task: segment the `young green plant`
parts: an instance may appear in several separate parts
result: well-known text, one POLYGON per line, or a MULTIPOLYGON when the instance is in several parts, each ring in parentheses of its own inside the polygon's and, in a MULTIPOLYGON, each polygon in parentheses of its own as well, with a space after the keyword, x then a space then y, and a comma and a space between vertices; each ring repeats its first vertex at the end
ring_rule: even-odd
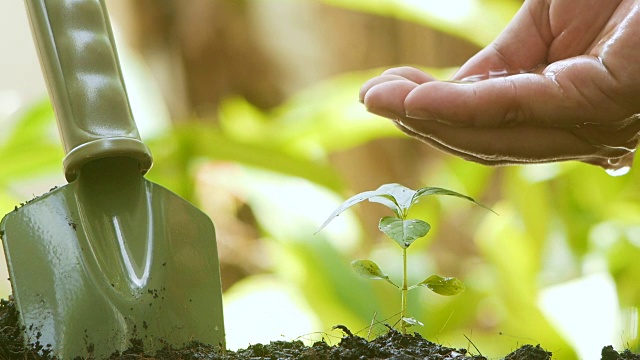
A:
POLYGON ((466 288, 458 278, 435 275, 429 276, 422 281, 412 286, 408 286, 407 273, 407 250, 412 243, 426 235, 432 227, 427 222, 417 219, 409 219, 408 214, 411 207, 424 197, 432 195, 447 195, 465 199, 485 208, 472 198, 447 189, 435 187, 425 187, 417 190, 413 190, 398 184, 384 184, 376 190, 364 192, 353 196, 340 205, 321 226, 318 231, 322 229, 341 213, 352 206, 365 200, 384 205, 391 209, 395 216, 386 216, 380 219, 379 230, 397 243, 402 249, 403 272, 402 285, 400 286, 393 282, 380 268, 376 263, 370 260, 356 260, 351 263, 355 271, 362 277, 373 280, 383 280, 389 283, 401 291, 401 332, 406 335, 406 328, 413 325, 423 325, 417 320, 407 316, 407 291, 420 287, 426 287, 438 294, 448 296, 459 294, 466 288))

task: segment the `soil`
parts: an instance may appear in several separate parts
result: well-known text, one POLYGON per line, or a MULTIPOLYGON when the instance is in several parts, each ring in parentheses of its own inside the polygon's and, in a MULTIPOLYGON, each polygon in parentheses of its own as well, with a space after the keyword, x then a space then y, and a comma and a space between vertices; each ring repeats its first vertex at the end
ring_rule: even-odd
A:
MULTIPOLYGON (((130 348, 123 352, 112 354, 109 360, 197 360, 203 359, 222 360, 298 359, 303 360, 355 360, 382 359, 405 360, 488 360, 480 354, 474 355, 464 349, 456 349, 447 347, 428 341, 417 333, 404 335, 390 327, 388 332, 371 341, 355 335, 345 326, 338 324, 335 328, 342 330, 345 334, 339 343, 332 346, 323 341, 319 341, 310 346, 306 346, 300 341, 275 341, 268 344, 256 344, 237 351, 222 351, 216 346, 193 342, 179 349, 165 348, 153 354, 145 353, 141 341, 132 340, 130 348)), ((24 329, 18 326, 18 316, 13 301, 0 300, 0 359, 43 360, 51 360, 51 348, 45 344, 36 343, 28 347, 23 346, 22 334, 24 329)), ((504 360, 552 360, 552 353, 545 350, 539 345, 524 345, 506 356, 504 360)), ((602 348, 602 360, 640 360, 640 355, 631 353, 628 349, 620 353, 609 346, 602 348)))

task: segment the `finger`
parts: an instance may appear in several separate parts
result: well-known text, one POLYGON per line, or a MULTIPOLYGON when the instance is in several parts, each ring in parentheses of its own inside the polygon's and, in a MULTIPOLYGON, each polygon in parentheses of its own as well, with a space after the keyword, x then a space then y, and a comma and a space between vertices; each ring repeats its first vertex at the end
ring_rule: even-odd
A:
POLYGON ((454 150, 473 155, 490 164, 495 162, 520 163, 535 163, 594 158, 611 158, 622 157, 628 153, 626 149, 612 148, 601 148, 581 139, 565 129, 522 126, 507 128, 475 128, 471 127, 455 128, 433 121, 428 121, 405 118, 401 120, 403 125, 414 132, 424 134, 430 138, 454 150))
POLYGON ((435 78, 418 69, 410 67, 399 67, 395 68, 392 68, 385 71, 380 75, 365 82, 361 88, 359 94, 359 98, 360 102, 363 102, 367 91, 376 85, 386 82, 396 80, 407 80, 413 82, 417 85, 430 81, 436 80, 435 78))
POLYGON ((403 66, 389 69, 383 72, 383 75, 396 75, 400 76, 417 84, 421 84, 427 82, 436 80, 434 77, 416 68, 407 66, 403 66))
POLYGON ((404 126, 398 119, 403 117, 404 110, 403 103, 406 96, 417 84, 408 80, 400 80, 394 75, 383 75, 388 77, 373 86, 365 93, 364 102, 369 112, 394 120, 394 124, 401 130, 408 135, 418 139, 440 150, 466 160, 481 163, 485 161, 469 153, 462 150, 455 150, 423 134, 414 131, 404 126))
MULTIPOLYGON (((364 83, 360 90, 359 95, 359 101, 363 103, 367 93, 370 89, 378 85, 389 82, 396 81, 410 81, 403 77, 398 75, 390 74, 384 74, 371 79, 364 83)), ((417 83, 414 83, 414 87, 418 85, 417 83)))
POLYGON ((383 75, 386 77, 393 77, 374 85, 365 92, 363 102, 369 112, 394 120, 404 116, 405 112, 404 107, 404 102, 407 95, 418 85, 413 82, 397 76, 398 75, 383 75), (401 78, 401 80, 396 79, 401 78))
MULTIPOLYGON (((424 135, 413 131, 403 126, 401 122, 396 119, 403 117, 404 110, 403 103, 406 96, 417 84, 408 80, 391 69, 386 75, 380 76, 369 81, 364 87, 370 87, 366 91, 363 101, 369 112, 394 120, 394 124, 402 131, 408 135, 418 139, 442 151, 467 160, 477 162, 482 162, 482 159, 476 157, 463 151, 455 150, 424 135)), ((411 75, 404 73, 405 76, 412 77, 411 75)))
POLYGON ((507 70, 509 72, 527 71, 546 61, 548 49, 553 38, 549 24, 549 6, 547 1, 525 1, 510 23, 494 41, 464 64, 451 79, 458 80, 474 75, 487 74, 491 71, 507 70))
POLYGON ((540 64, 546 64, 584 54, 600 35, 607 32, 605 27, 618 7, 621 1, 584 0, 579 8, 575 8, 575 3, 570 1, 526 1, 510 23, 495 41, 472 58, 456 73, 452 79, 459 80, 469 76, 486 74, 490 71, 505 70, 510 73, 533 70, 540 64))

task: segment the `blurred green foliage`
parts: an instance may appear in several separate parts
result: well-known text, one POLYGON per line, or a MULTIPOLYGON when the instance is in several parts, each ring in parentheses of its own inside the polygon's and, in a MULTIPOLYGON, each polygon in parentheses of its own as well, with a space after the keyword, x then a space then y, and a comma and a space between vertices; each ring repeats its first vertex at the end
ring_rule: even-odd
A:
MULTIPOLYGON (((416 292, 410 295, 410 313, 426 325, 416 330, 431 339, 461 347, 467 346, 466 334, 487 357, 500 357, 523 343, 540 343, 561 359, 577 358, 566 334, 562 334, 544 313, 538 300, 545 289, 594 273, 606 272, 615 281, 621 312, 636 314, 615 336, 632 349, 638 349, 637 312, 640 302, 640 175, 638 160, 630 173, 617 179, 594 167, 578 163, 568 163, 521 167, 489 168, 448 156, 432 159, 421 172, 417 181, 425 186, 441 186, 472 196, 500 213, 500 217, 474 207, 432 200, 418 206, 416 216, 428 219, 433 228, 428 241, 416 245, 409 261, 415 273, 432 271, 461 278, 468 288, 461 296, 439 299, 416 292), (450 253, 446 244, 456 238, 471 238, 471 250, 450 253)), ((405 139, 390 123, 367 113, 357 101, 359 86, 381 69, 345 74, 300 93, 272 111, 260 111, 241 98, 228 98, 219 109, 219 122, 192 121, 180 123, 158 137, 146 140, 155 156, 155 165, 147 177, 196 203, 216 200, 197 197, 196 176, 199 164, 216 160, 236 163, 246 171, 236 180, 243 188, 262 238, 270 243, 270 255, 277 258, 268 270, 298 288, 326 329, 342 323, 357 331, 368 328, 373 319, 393 323, 398 308, 396 291, 392 287, 359 279, 349 268, 349 261, 357 255, 374 259, 393 276, 398 274, 385 255, 397 250, 371 239, 351 239, 352 245, 339 245, 346 241, 331 233, 313 234, 332 208, 313 217, 304 215, 317 204, 301 199, 285 200, 291 178, 304 181, 314 193, 327 194, 337 204, 354 193, 332 162, 330 156, 386 138, 405 139), (278 191, 262 191, 266 177, 281 185, 278 191)), ((48 102, 32 106, 7 134, 0 148, 0 209, 7 213, 26 198, 15 186, 30 179, 61 173, 62 150, 58 143, 51 107, 48 102)), ((323 0, 334 5, 422 23, 485 46, 509 20, 520 1, 466 1, 474 12, 460 17, 428 6, 429 1, 346 1, 323 0)), ((446 77, 452 69, 426 69, 437 76, 446 77)), ((361 220, 349 220, 352 228, 361 229, 361 220)), ((584 313, 584 327, 595 326, 584 313)), ((588 302, 595 299, 576 297, 575 302, 588 302)))
POLYGON ((17 198, 14 186, 24 181, 48 174, 55 170, 61 169, 61 159, 64 155, 58 137, 51 104, 48 101, 35 105, 26 111, 20 120, 6 130, 7 132, 0 146, 0 157, 2 165, 0 169, 0 207, 5 213, 11 210, 18 203, 28 200, 17 198))
POLYGON ((379 0, 375 1, 363 0, 321 0, 328 4, 400 19, 425 25, 461 38, 480 46, 484 46, 494 39, 502 30, 523 2, 515 0, 451 0, 447 1, 429 0, 379 0))

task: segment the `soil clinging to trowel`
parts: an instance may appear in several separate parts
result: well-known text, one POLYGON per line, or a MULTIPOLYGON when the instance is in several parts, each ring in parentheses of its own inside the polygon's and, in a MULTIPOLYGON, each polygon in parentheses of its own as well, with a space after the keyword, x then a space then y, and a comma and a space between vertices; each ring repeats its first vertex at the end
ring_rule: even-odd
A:
POLYGON ((51 358, 50 354, 51 352, 50 345, 42 344, 36 338, 31 346, 25 348, 23 338, 24 328, 19 326, 18 314, 13 301, 1 299, 0 302, 0 359, 11 359, 32 360, 47 359, 51 358))
MULTIPOLYGON (((337 345, 330 345, 324 341, 319 341, 310 346, 304 345, 302 341, 275 341, 268 344, 257 344, 235 351, 223 351, 217 346, 193 342, 179 349, 167 347, 154 353, 145 352, 141 341, 133 340, 130 347, 125 351, 112 354, 109 360, 194 360, 198 359, 223 360, 297 359, 302 360, 366 360, 370 359, 419 360, 487 360, 480 354, 473 354, 466 349, 454 349, 430 342, 417 333, 404 335, 393 329, 370 341, 353 334, 345 326, 339 325, 335 327, 346 333, 337 345)), ((25 329, 18 326, 18 314, 13 301, 0 299, 0 359, 43 360, 52 360, 50 346, 38 342, 28 347, 24 346, 22 337, 25 329)), ((552 360, 552 353, 539 346, 525 345, 506 356, 504 360, 552 360)), ((602 360, 640 360, 640 355, 634 354, 628 350, 619 353, 610 346, 605 346, 602 351, 602 360)), ((79 356, 76 360, 83 360, 79 356)))

